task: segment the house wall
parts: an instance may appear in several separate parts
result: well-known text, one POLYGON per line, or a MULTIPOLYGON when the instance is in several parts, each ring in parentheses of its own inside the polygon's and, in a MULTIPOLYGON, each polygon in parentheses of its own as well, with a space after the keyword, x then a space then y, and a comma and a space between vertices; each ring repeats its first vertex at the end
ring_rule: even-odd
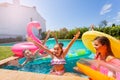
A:
MULTIPOLYGON (((0 34, 9 34, 24 35, 28 34, 25 32, 27 32, 26 30, 26 26, 28 23, 29 22, 32 20, 35 21, 39 21, 41 25, 42 29, 42 31, 46 31, 46 22, 44 18, 42 17, 41 16, 37 11, 35 7, 30 7, 19 5, 10 4, 6 4, 4 5, 3 3, 2 7, 0 4, 0 34)), ((35 31, 36 33, 36 30, 35 31)))

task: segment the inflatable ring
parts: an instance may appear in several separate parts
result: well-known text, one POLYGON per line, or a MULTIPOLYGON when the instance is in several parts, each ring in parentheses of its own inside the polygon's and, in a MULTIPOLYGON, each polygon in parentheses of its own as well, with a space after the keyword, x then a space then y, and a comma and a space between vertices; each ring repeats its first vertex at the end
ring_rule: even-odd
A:
POLYGON ((84 49, 79 49, 76 51, 77 55, 81 56, 79 55, 84 55, 86 52, 86 50, 84 49))
POLYGON ((110 41, 112 51, 115 57, 120 58, 120 53, 119 55, 120 49, 120 41, 109 35, 101 32, 95 31, 89 31, 85 32, 82 36, 82 40, 85 46, 94 53, 95 53, 96 50, 95 49, 92 44, 92 40, 93 41, 95 37, 100 36, 106 36, 110 41))

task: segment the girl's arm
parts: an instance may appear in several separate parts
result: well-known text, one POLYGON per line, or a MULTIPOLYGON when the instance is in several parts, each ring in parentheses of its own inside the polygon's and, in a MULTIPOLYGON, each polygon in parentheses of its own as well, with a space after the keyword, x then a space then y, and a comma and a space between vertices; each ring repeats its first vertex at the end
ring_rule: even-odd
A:
POLYGON ((93 23, 90 27, 90 30, 93 31, 94 31, 94 25, 93 23))
POLYGON ((32 42, 38 47, 41 49, 45 50, 47 53, 52 54, 52 51, 51 51, 42 44, 39 43, 35 41, 30 37, 28 37, 27 40, 32 42))
POLYGON ((50 30, 48 30, 47 35, 45 39, 42 44, 45 45, 46 42, 50 35, 50 30))
POLYGON ((29 61, 27 58, 23 63, 18 66, 24 67, 23 66, 29 61))
POLYGON ((58 44, 58 40, 54 32, 52 32, 52 36, 53 36, 56 42, 56 44, 58 44))
POLYGON ((64 58, 65 57, 68 51, 72 45, 75 41, 77 38, 78 40, 79 34, 80 36, 80 31, 78 32, 77 33, 70 42, 65 49, 63 53, 64 58))
POLYGON ((34 52, 33 54, 34 58, 39 54, 40 50, 41 49, 38 49, 35 51, 34 52))
POLYGON ((55 34, 53 32, 54 39, 55 37, 56 44, 58 44, 58 40, 55 34))

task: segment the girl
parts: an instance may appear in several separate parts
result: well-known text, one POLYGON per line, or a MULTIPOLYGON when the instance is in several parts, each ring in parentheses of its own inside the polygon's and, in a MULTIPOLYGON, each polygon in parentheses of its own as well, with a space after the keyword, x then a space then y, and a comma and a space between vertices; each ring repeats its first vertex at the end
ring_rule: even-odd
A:
POLYGON ((96 50, 96 54, 95 59, 98 60, 104 60, 105 61, 108 56, 114 56, 112 51, 111 48, 110 42, 108 38, 104 36, 99 36, 95 38, 93 44, 93 45, 96 50))
MULTIPOLYGON (((23 57, 25 58, 19 58, 18 56, 18 58, 8 62, 8 65, 17 66, 22 66, 20 67, 24 66, 27 62, 34 60, 39 53, 40 49, 39 49, 34 52, 32 52, 28 49, 24 49, 23 52, 23 57), (20 60, 25 61, 20 64, 19 61, 20 60)), ((45 44, 47 40, 48 39, 50 34, 50 29, 47 33, 46 37, 43 42, 42 45, 46 46, 45 45, 45 44)), ((39 56, 47 56, 48 54, 44 51, 42 52, 41 53, 39 56)))
MULTIPOLYGON (((93 45, 96 50, 96 53, 95 60, 100 60, 105 61, 101 63, 104 63, 104 62, 108 63, 108 65, 110 64, 111 65, 114 67, 119 68, 120 64, 120 60, 114 57, 113 52, 112 53, 110 42, 108 38, 104 36, 99 36, 95 38, 94 41, 93 45)), ((107 65, 102 65, 102 67, 100 62, 99 64, 98 62, 98 66, 94 67, 96 66, 92 66, 94 70, 96 68, 98 70, 102 73, 110 77, 115 77, 115 73, 112 73, 115 71, 110 71, 109 68, 110 70, 109 66, 108 67, 107 69, 107 65)), ((117 79, 117 76, 116 77, 117 79)))
POLYGON ((94 42, 94 46, 96 50, 96 54, 95 59, 102 60, 106 61, 106 62, 111 64, 115 66, 120 66, 120 60, 114 57, 113 53, 110 46, 110 42, 108 38, 103 36, 99 36, 95 38, 94 42))
MULTIPOLYGON (((106 62, 111 64, 112 63, 114 63, 114 64, 111 65, 114 65, 114 67, 116 62, 117 63, 117 65, 119 61, 120 62, 118 59, 116 61, 115 63, 115 61, 116 58, 115 58, 111 49, 111 47, 110 42, 108 38, 104 36, 97 36, 93 41, 93 45, 96 50, 96 54, 94 58, 95 61, 94 60, 92 64, 90 64, 90 67, 95 70, 97 70, 106 75, 112 77, 114 76, 113 72, 112 72, 108 70, 106 65, 100 64, 106 62), (95 62, 96 60, 98 62, 95 62), (114 58, 114 62, 113 61, 114 58)), ((81 71, 76 67, 73 68, 77 71, 81 71)), ((90 77, 89 80, 92 80, 90 77)), ((120 64, 119 62, 119 66, 120 64)))
POLYGON ((24 58, 20 59, 21 60, 25 59, 23 60, 25 61, 18 65, 22 67, 23 66, 30 61, 34 60, 39 53, 39 49, 37 50, 33 53, 28 49, 25 49, 23 52, 24 58))
POLYGON ((28 39, 34 43, 34 44, 40 48, 45 50, 46 52, 50 54, 52 58, 51 65, 53 66, 51 72, 50 70, 50 74, 61 75, 65 72, 64 64, 66 64, 65 57, 68 51, 72 45, 75 41, 77 38, 78 40, 78 38, 80 34, 80 32, 78 32, 73 38, 64 50, 63 49, 63 45, 58 43, 55 45, 53 50, 50 50, 37 42, 36 42, 29 37, 28 39))

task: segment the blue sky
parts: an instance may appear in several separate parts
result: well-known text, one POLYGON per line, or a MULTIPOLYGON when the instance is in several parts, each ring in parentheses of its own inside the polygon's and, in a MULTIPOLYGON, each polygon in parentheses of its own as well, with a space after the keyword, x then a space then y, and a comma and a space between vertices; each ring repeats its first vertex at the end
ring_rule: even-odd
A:
MULTIPOLYGON (((114 23, 116 24, 120 24, 120 9, 119 4, 120 6, 120 0, 20 0, 20 1, 22 5, 31 6, 36 6, 37 10, 40 14, 46 21, 46 26, 48 31, 48 29, 53 30, 57 30, 61 28, 66 27, 68 29, 72 29, 76 27, 81 27, 85 26, 88 27, 92 24, 95 24, 93 25, 98 26, 101 21, 106 20, 108 21, 108 25, 110 25, 114 23)), ((0 2, 11 2, 12 4, 12 0, 0 0, 0 2)))

